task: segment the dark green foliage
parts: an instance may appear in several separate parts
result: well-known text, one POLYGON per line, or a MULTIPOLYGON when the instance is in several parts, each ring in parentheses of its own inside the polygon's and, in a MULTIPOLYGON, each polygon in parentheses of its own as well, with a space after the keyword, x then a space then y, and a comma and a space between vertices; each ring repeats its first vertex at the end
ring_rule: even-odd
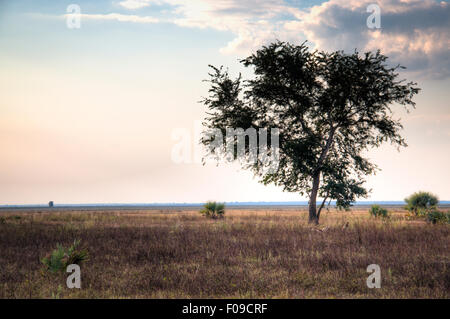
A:
MULTIPOLYGON (((339 51, 329 53, 321 51, 311 52, 305 44, 298 46, 282 42, 277 42, 263 47, 254 54, 241 61, 244 66, 252 68, 255 76, 250 80, 242 80, 240 75, 233 80, 225 69, 211 66, 209 96, 202 101, 208 108, 208 115, 204 122, 207 132, 213 129, 220 129, 225 137, 226 128, 279 128, 280 161, 277 171, 268 173, 261 161, 243 166, 254 172, 264 184, 274 183, 287 191, 309 196, 309 222, 318 222, 321 210, 327 200, 335 199, 338 208, 347 208, 359 197, 367 197, 368 191, 363 187, 365 175, 374 173, 378 168, 362 155, 368 148, 380 146, 386 140, 399 147, 407 145, 399 133, 402 128, 401 122, 393 118, 390 105, 394 103, 414 107, 413 96, 420 91, 413 82, 407 83, 397 79, 399 66, 390 68, 386 63, 387 57, 378 52, 368 52, 362 55, 357 52, 350 54, 339 51), (316 197, 324 198, 322 203, 317 210, 316 197)), ((214 141, 210 138, 203 138, 201 143, 210 147, 214 141)), ((250 151, 247 144, 245 152, 250 151)))
POLYGON ((450 214, 448 211, 447 213, 434 209, 433 209, 426 214, 426 220, 431 223, 433 224, 442 223, 450 223, 450 214))
POLYGON ((209 218, 215 219, 219 218, 223 218, 225 213, 225 204, 223 203, 218 203, 209 201, 204 205, 204 209, 201 210, 200 213, 209 218))
POLYGON ((407 204, 405 208, 416 215, 421 215, 425 216, 430 210, 436 208, 439 201, 437 196, 429 192, 420 191, 413 194, 404 199, 407 204))
POLYGON ((389 216, 388 210, 383 208, 379 205, 372 205, 369 211, 370 215, 374 217, 377 217, 388 218, 389 216))
POLYGON ((80 241, 76 239, 73 244, 69 248, 65 249, 62 245, 58 244, 56 249, 45 257, 40 260, 45 265, 45 269, 53 273, 60 271, 64 272, 69 264, 80 264, 88 260, 88 253, 87 249, 83 249, 79 250, 77 249, 79 245, 80 241))

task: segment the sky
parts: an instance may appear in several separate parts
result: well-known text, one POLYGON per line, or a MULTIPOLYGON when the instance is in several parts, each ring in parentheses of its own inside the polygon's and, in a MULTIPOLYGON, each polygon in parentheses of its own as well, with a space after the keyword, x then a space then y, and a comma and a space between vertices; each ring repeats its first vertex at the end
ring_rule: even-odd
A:
POLYGON ((238 61, 276 39, 299 44, 306 40, 312 49, 353 51, 357 49, 361 52, 379 49, 395 64, 399 63, 407 67, 400 76, 416 83, 423 89, 416 97, 416 109, 407 114, 402 107, 393 106, 396 118, 401 118, 408 147, 398 151, 388 144, 367 154, 382 170, 368 178, 367 187, 372 190, 368 200, 401 200, 417 190, 433 191, 443 200, 450 200, 450 53, 450 6, 448 1, 422 0, 331 0, 327 1, 275 0, 108 0, 88 1, 0 0, 0 190, 0 204, 73 203, 145 203, 221 201, 298 201, 307 199, 295 193, 286 193, 274 186, 264 186, 249 172, 227 163, 202 165, 194 158, 187 163, 177 163, 173 157, 174 148, 178 145, 177 132, 185 132, 195 154, 196 128, 205 115, 205 108, 199 101, 208 94, 207 76, 209 64, 228 67, 232 75, 249 74, 238 61), (368 28, 366 21, 371 14, 366 7, 374 2, 380 7, 380 28, 368 28), (66 14, 71 3, 80 7, 80 27, 70 28, 73 17, 66 14))

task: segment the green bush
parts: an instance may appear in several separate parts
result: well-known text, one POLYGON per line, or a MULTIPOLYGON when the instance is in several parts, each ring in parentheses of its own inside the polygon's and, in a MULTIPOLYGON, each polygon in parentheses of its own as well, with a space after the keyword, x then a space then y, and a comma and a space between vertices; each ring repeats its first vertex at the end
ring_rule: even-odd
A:
POLYGON ((210 201, 205 204, 203 209, 199 212, 203 215, 208 218, 216 219, 219 218, 223 218, 225 213, 225 205, 226 204, 222 203, 210 202, 210 201))
POLYGON ((431 223, 433 224, 442 223, 450 223, 450 214, 449 212, 445 213, 441 211, 437 210, 433 210, 429 212, 428 212, 426 216, 426 220, 431 223))
POLYGON ((61 245, 57 243, 57 249, 40 260, 45 265, 45 269, 53 273, 60 271, 65 272, 68 265, 73 264, 80 264, 88 260, 88 253, 87 249, 83 249, 79 250, 77 249, 81 240, 75 240, 73 244, 69 248, 65 248, 61 245))
POLYGON ((425 192, 421 191, 422 192, 417 192, 404 199, 407 204, 405 208, 416 215, 422 216, 426 216, 430 210, 435 209, 439 201, 437 196, 429 192, 425 192))
POLYGON ((379 205, 372 205, 369 211, 370 215, 374 217, 377 217, 388 218, 389 216, 388 210, 383 208, 379 205))

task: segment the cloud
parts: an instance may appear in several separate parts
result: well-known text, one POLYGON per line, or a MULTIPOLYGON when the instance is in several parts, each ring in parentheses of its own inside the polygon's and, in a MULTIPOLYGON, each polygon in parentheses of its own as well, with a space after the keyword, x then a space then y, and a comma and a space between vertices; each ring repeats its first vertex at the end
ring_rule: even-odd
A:
POLYGON ((119 5, 127 9, 133 10, 138 9, 149 6, 150 2, 149 4, 150 1, 140 0, 125 0, 127 1, 123 1, 119 2, 119 5))
POLYGON ((331 0, 296 16, 299 20, 286 23, 285 28, 292 30, 298 30, 305 33, 306 37, 313 42, 317 48, 328 50, 342 49, 351 51, 357 48, 361 51, 379 49, 394 62, 407 66, 409 70, 418 73, 425 78, 446 78, 450 76, 450 62, 449 58, 450 40, 450 21, 450 5, 446 2, 439 2, 432 0, 378 0, 381 11, 381 29, 369 29, 366 24, 366 19, 370 13, 366 13, 366 8, 373 0, 348 1, 340 0, 331 0))
MULTIPOLYGON (((153 17, 145 16, 130 15, 114 13, 111 13, 107 14, 80 14, 81 19, 104 20, 115 20, 121 22, 125 22, 146 23, 155 23, 162 22, 158 19, 153 17)), ((67 14, 66 17, 68 16, 72 16, 74 14, 67 14)))
POLYGON ((431 0, 331 0, 307 9, 300 9, 282 0, 126 0, 118 3, 125 9, 134 10, 150 6, 161 5, 171 8, 168 15, 160 19, 125 14, 85 15, 91 18, 148 23, 169 22, 182 27, 197 28, 209 28, 230 32, 236 36, 219 51, 224 54, 233 54, 246 55, 263 45, 276 39, 298 43, 309 40, 316 48, 326 50, 364 51, 380 49, 394 63, 400 63, 421 76, 440 79, 450 77, 450 62, 449 58, 450 38, 450 7, 448 3, 431 0), (381 10, 381 29, 368 29, 366 22, 368 17, 367 6, 376 2, 381 10))
POLYGON ((163 3, 172 6, 174 17, 171 22, 182 27, 199 28, 210 28, 222 31, 229 31, 237 36, 219 51, 225 54, 247 54, 252 50, 256 49, 262 45, 279 38, 287 38, 292 41, 300 41, 301 35, 296 32, 292 32, 284 28, 283 24, 291 19, 295 19, 295 15, 300 13, 300 9, 290 6, 282 0, 157 0, 141 0, 148 5, 161 4, 163 3))

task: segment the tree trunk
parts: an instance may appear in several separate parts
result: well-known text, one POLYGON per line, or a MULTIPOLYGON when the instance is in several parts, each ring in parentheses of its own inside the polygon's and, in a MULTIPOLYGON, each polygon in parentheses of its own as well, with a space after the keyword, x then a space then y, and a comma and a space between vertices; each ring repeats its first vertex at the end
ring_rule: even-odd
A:
POLYGON ((313 223, 317 225, 319 222, 319 215, 317 211, 316 203, 320 182, 321 167, 326 158, 329 150, 333 142, 334 135, 336 131, 337 127, 331 127, 330 133, 319 157, 316 170, 313 177, 313 183, 310 197, 309 206, 309 223, 313 223))
POLYGON ((313 185, 310 197, 309 206, 309 223, 313 223, 317 225, 319 222, 319 217, 317 213, 316 203, 318 192, 320 181, 320 172, 314 176, 313 181, 313 185))

